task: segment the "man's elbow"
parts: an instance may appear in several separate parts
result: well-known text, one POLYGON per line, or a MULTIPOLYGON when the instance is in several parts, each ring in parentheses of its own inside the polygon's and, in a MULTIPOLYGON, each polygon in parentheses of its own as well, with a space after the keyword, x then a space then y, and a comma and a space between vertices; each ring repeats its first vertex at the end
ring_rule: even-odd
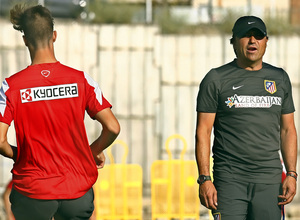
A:
POLYGON ((109 123, 111 124, 107 126, 108 131, 114 136, 117 137, 119 135, 120 131, 121 130, 120 125, 118 121, 113 121, 115 122, 109 123))
POLYGON ((5 137, 0 137, 0 148, 2 149, 7 143, 7 138, 5 137))

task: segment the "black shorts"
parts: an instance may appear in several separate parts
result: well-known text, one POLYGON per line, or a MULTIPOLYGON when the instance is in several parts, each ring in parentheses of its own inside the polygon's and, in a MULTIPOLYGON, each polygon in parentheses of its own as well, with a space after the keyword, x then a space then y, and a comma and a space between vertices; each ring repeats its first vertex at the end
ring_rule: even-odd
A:
POLYGON ((12 188, 10 199, 12 205, 11 208, 16 220, 52 220, 53 216, 57 220, 88 220, 92 214, 94 209, 94 195, 92 187, 86 194, 81 197, 76 199, 62 200, 45 200, 33 199, 23 195, 12 188))
POLYGON ((269 184, 249 183, 241 182, 236 180, 223 178, 221 179, 216 179, 215 177, 214 182, 217 191, 218 201, 218 209, 213 211, 214 219, 231 220, 281 220, 281 208, 278 204, 278 197, 281 193, 281 184, 269 184))

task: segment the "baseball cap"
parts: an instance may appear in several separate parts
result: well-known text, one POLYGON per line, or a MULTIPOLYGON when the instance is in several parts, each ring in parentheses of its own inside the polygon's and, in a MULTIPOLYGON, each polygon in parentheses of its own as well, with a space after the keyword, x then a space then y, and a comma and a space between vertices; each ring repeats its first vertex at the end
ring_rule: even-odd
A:
POLYGON ((265 23, 259 18, 254 16, 244 16, 242 17, 241 17, 236 21, 232 30, 233 36, 242 37, 250 30, 253 29, 257 29, 265 36, 267 36, 267 32, 265 23))

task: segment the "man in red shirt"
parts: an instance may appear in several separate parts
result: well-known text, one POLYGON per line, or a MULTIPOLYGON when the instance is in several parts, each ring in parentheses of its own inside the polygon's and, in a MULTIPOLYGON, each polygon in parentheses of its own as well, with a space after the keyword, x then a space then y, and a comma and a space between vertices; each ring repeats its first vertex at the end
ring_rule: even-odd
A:
POLYGON ((12 210, 17 220, 50 219, 54 216, 55 219, 89 219, 93 211, 93 192, 92 187, 96 180, 98 174, 97 169, 104 166, 105 157, 103 152, 115 139, 121 130, 118 122, 111 110, 111 105, 104 97, 97 83, 85 73, 66 66, 57 61, 55 57, 53 44, 58 34, 53 29, 53 19, 48 9, 40 5, 27 8, 17 4, 11 11, 11 21, 15 29, 24 33, 23 39, 29 50, 32 63, 25 69, 4 80, 0 92, 0 153, 4 156, 13 159, 15 163, 12 170, 13 178, 13 187, 10 198, 12 205, 12 210), (89 146, 84 124, 85 110, 91 118, 101 123, 103 129, 100 136, 89 146), (12 121, 14 121, 17 143, 17 147, 10 145, 7 141, 7 131, 12 121))

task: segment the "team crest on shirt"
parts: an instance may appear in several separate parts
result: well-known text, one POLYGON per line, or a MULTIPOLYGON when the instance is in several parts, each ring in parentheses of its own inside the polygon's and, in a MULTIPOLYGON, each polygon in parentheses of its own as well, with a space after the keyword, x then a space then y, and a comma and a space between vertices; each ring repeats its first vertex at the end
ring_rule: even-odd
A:
POLYGON ((274 94, 277 90, 275 81, 265 80, 264 81, 264 86, 266 91, 272 94, 274 94))
POLYGON ((213 216, 214 220, 221 220, 221 213, 214 213, 213 216))

